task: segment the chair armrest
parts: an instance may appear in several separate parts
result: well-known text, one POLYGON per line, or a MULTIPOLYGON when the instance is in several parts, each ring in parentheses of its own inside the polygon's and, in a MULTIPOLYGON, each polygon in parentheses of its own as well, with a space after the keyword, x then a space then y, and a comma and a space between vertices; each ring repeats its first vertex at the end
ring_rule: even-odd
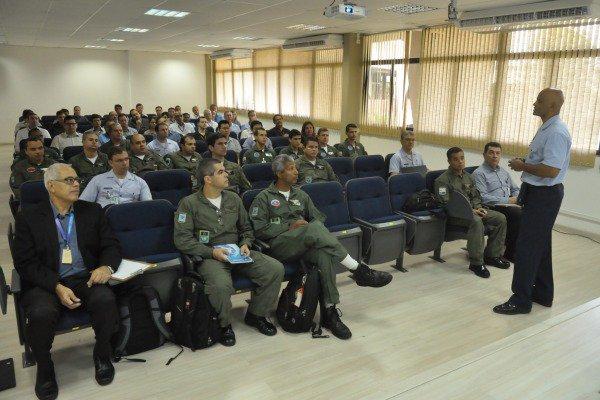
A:
POLYGON ((251 247, 257 251, 262 252, 266 251, 270 249, 270 246, 265 242, 259 239, 257 239, 255 238, 251 247))
POLYGON ((11 283, 10 290, 11 294, 17 294, 21 292, 21 287, 22 289, 21 283, 21 279, 16 269, 12 269, 11 283))
POLYGON ((351 218, 352 221, 358 224, 363 227, 365 227, 371 229, 375 231, 379 229, 378 228, 376 225, 362 219, 358 218, 351 218))

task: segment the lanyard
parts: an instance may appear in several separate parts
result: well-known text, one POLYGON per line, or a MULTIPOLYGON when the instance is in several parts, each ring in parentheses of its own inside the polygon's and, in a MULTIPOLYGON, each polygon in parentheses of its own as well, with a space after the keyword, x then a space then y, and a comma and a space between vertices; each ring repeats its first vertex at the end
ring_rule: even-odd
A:
POLYGON ((65 245, 68 249, 69 245, 69 240, 70 238, 73 225, 74 218, 74 214, 71 212, 69 215, 67 230, 66 235, 58 216, 55 220, 56 225, 62 238, 65 243, 65 245))

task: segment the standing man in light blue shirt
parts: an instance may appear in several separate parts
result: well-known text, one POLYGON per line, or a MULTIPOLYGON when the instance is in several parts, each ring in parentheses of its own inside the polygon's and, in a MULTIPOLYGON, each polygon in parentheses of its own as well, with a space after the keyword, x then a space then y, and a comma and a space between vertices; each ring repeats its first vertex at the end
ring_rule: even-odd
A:
POLYGON ((146 182, 141 178, 135 175, 129 171, 129 155, 125 149, 121 147, 114 147, 110 149, 108 154, 111 170, 105 173, 93 177, 80 196, 80 200, 99 203, 103 208, 109 205, 127 203, 137 201, 141 201, 152 200, 152 196, 149 188, 146 182))
POLYGON ((415 142, 415 137, 414 132, 403 129, 401 133, 401 148, 394 154, 390 160, 389 171, 390 176, 396 175, 400 173, 402 168, 421 166, 425 165, 421 155, 413 150, 415 142))
POLYGON ((483 203, 493 209, 504 214, 507 220, 507 233, 505 241, 505 245, 504 258, 514 263, 514 259, 517 239, 519 231, 521 214, 521 207, 516 204, 520 188, 513 181, 508 171, 500 166, 502 151, 500 143, 494 142, 490 142, 485 145, 483 155, 484 159, 484 163, 474 171, 472 175, 475 180, 477 188, 481 195, 483 203))
POLYGON ((513 275, 512 288, 513 294, 508 301, 495 307, 493 311, 500 314, 522 314, 529 313, 533 302, 549 308, 553 303, 554 290, 552 268, 552 252, 551 247, 552 231, 564 194, 563 182, 570 162, 571 137, 567 127, 558 115, 565 100, 561 90, 547 88, 541 91, 534 105, 533 114, 540 117, 543 123, 530 144, 528 156, 524 159, 515 158, 508 163, 512 170, 523 172, 521 179, 523 183, 519 196, 519 201, 523 206, 520 231, 517 241, 516 261, 513 275))

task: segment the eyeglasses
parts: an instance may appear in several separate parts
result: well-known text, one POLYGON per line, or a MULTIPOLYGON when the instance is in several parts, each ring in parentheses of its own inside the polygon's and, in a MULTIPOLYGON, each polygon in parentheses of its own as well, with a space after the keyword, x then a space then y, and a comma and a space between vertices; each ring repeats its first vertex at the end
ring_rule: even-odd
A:
POLYGON ((70 186, 73 186, 75 183, 80 184, 82 180, 80 178, 76 177, 67 177, 67 178, 60 180, 55 180, 53 181, 64 183, 70 186))

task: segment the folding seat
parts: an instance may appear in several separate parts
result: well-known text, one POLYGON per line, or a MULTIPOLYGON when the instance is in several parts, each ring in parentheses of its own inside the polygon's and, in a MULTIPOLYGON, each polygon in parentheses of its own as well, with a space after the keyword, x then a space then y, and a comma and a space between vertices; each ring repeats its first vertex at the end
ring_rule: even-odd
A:
POLYGON ((404 205, 410 196, 425 189, 425 178, 418 173, 404 173, 392 176, 388 181, 388 185, 392 210, 397 213, 404 216, 407 225, 406 240, 406 252, 409 254, 421 254, 436 250, 442 244, 444 240, 446 220, 445 215, 441 209, 408 213, 403 211, 404 205))
POLYGON ((479 167, 477 166, 468 166, 470 167, 465 167, 464 171, 470 174, 471 174, 479 167))
POLYGON ((274 149, 278 147, 284 147, 289 146, 289 138, 285 137, 277 136, 270 138, 272 145, 274 149))
POLYGON ((174 207, 178 206, 180 200, 192 193, 192 184, 191 175, 187 170, 179 169, 173 170, 163 170, 146 172, 142 177, 147 183, 152 194, 153 199, 164 199, 170 202, 174 207))
POLYGON ((20 208, 36 205, 42 202, 49 202, 49 195, 46 189, 43 181, 30 181, 28 182, 24 182, 20 187, 20 208))
POLYGON ((427 189, 433 193, 434 189, 434 183, 437 178, 447 170, 445 169, 441 170, 435 170, 427 172, 426 177, 425 175, 426 185, 426 189, 427 189))
POLYGON ((354 168, 353 163, 351 158, 345 157, 333 157, 329 158, 325 158, 325 161, 329 163, 339 180, 342 185, 345 185, 347 181, 356 177, 354 172, 354 168))
POLYGON ((411 173, 418 173, 425 179, 427 173, 427 169, 426 165, 423 165, 419 166, 415 166, 405 167, 400 169, 400 172, 404 174, 411 173))
MULTIPOLYGON (((362 243, 362 231, 358 225, 350 220, 347 203, 343 193, 343 187, 337 182, 317 182, 303 185, 301 189, 307 193, 319 211, 327 215, 324 224, 328 229, 339 241, 353 258, 360 261, 362 257, 361 249, 362 243)), ((337 269, 338 274, 347 270, 340 264, 337 269)))
POLYGON ((357 178, 378 176, 383 178, 384 180, 387 179, 388 173, 385 167, 385 163, 384 158, 380 155, 369 155, 367 156, 359 156, 354 159, 354 167, 355 173, 357 178))
MULTIPOLYGON (((238 163, 238 155, 235 151, 231 150, 228 150, 225 156, 225 159, 231 162, 238 163)), ((201 153, 203 159, 204 158, 210 158, 212 157, 210 151, 206 150, 205 152, 201 153)))
POLYGON ((74 156, 83 152, 83 146, 69 146, 63 149, 63 158, 67 163, 70 159, 70 158, 74 156))
POLYGON ((395 153, 390 153, 385 156, 385 162, 384 160, 385 166, 385 170, 388 175, 389 175, 389 170, 391 159, 395 153))
POLYGON ((243 171, 246 176, 250 182, 253 189, 262 189, 268 187, 275 178, 270 164, 265 163, 255 164, 247 164, 242 166, 243 171))
POLYGON ((405 271, 402 265, 406 234, 406 223, 403 216, 392 212, 387 185, 382 177, 352 178, 346 184, 346 194, 351 221, 355 222, 361 227, 363 234, 362 248, 365 261, 370 264, 376 264, 396 260, 394 268, 405 271))

